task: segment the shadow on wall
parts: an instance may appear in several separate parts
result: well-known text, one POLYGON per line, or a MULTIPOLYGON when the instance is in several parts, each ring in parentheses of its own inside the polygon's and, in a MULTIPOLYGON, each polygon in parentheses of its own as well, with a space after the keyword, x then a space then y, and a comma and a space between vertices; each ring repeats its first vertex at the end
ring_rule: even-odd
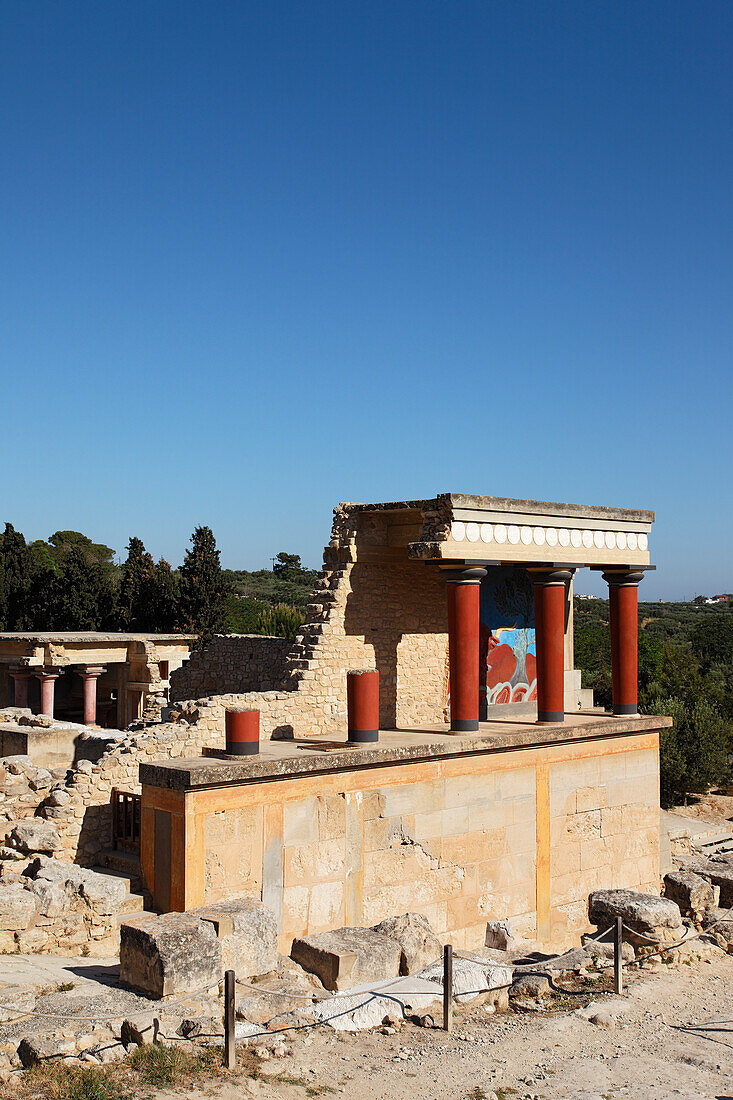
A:
MULTIPOLYGON (((421 670, 413 665, 409 670, 400 668, 400 645, 406 636, 447 635, 447 605, 444 580, 438 571, 420 562, 401 563, 355 563, 350 574, 351 591, 347 597, 344 624, 347 637, 363 637, 367 652, 349 667, 369 667, 371 653, 380 677, 380 728, 393 729, 397 727, 398 701, 398 673, 412 681, 405 685, 411 694, 432 694, 439 699, 443 690, 442 679, 434 684, 428 681, 436 676, 435 669, 426 671, 421 679, 421 670)), ((441 715, 432 716, 426 713, 425 720, 440 721, 441 715)))

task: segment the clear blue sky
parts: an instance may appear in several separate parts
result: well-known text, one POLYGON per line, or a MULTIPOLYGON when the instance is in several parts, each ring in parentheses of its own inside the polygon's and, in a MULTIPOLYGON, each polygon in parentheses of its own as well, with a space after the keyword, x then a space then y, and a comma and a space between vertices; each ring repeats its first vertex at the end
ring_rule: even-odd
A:
MULTIPOLYGON (((258 568, 283 548, 319 565, 335 502, 408 498, 457 491, 657 509, 651 548, 659 573, 644 583, 647 598, 733 589, 731 496, 733 96, 733 3, 383 0, 17 2, 5 0, 0 11, 0 210, 3 514, 32 539, 72 527, 122 550, 131 533, 177 565, 195 524, 212 526, 226 566, 258 568)), ((578 590, 601 590, 584 574, 578 590)))

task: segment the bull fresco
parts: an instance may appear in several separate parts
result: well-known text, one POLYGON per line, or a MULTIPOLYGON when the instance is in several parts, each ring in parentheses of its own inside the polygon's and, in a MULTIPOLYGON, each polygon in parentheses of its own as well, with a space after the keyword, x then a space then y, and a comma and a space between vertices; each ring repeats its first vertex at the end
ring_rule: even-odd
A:
POLYGON ((529 574, 522 568, 490 567, 481 584, 480 599, 480 715, 485 718, 489 705, 529 702, 536 699, 537 686, 533 591, 529 574))

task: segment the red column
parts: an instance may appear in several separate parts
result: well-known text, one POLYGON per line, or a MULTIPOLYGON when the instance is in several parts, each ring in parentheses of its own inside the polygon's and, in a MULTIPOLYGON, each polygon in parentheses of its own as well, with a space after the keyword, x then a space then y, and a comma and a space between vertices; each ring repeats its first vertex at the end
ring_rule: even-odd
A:
POLYGON ((255 755, 259 753, 260 724, 260 714, 259 710, 240 708, 228 708, 225 713, 225 736, 226 754, 232 756, 255 755))
POLYGON ((566 585, 573 574, 568 570, 554 570, 534 573, 535 635, 536 642, 538 723, 559 723, 564 721, 564 647, 566 600, 566 585))
POLYGON ((18 708, 28 708, 28 683, 31 673, 28 669, 11 669, 10 674, 14 682, 14 706, 18 708))
POLYGON ((96 725, 97 686, 97 681, 99 677, 105 670, 103 667, 87 667, 79 671, 83 681, 84 716, 83 719, 85 725, 96 725))
POLYGON ((364 743, 377 742, 379 734, 379 674, 377 670, 364 669, 347 671, 347 695, 348 741, 354 743, 364 743))
POLYGON ((482 568, 466 568, 447 574, 450 692, 451 732, 476 732, 479 727, 479 655, 480 583, 487 571, 482 568))
POLYGON ((632 715, 638 713, 638 585, 644 575, 643 571, 607 571, 602 574, 609 585, 612 674, 613 713, 617 715, 632 715))
POLYGON ((60 674, 57 672, 43 670, 35 673, 41 684, 41 702, 40 713, 48 716, 53 717, 54 707, 54 685, 60 674))

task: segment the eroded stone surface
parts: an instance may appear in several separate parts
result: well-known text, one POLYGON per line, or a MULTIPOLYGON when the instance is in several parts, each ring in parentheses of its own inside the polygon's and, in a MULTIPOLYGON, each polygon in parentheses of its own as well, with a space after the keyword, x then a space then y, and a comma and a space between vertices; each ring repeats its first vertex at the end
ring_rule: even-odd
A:
POLYGON ((233 969, 240 977, 248 977, 267 973, 275 969, 278 962, 277 939, 277 920, 272 910, 260 902, 250 899, 237 899, 201 908, 191 911, 202 919, 211 921, 218 932, 221 943, 223 969, 233 969))
POLYGON ((208 988, 218 983, 222 973, 222 947, 213 924, 190 913, 173 913, 122 924, 120 930, 120 982, 155 998, 187 993, 208 988))
POLYGON ((667 930, 678 934, 682 924, 681 913, 678 905, 670 899, 630 890, 602 890, 591 893, 589 900, 589 917, 592 923, 600 927, 605 927, 613 924, 617 917, 621 917, 625 925, 635 931, 652 933, 661 930, 667 930))
POLYGON ((294 939, 290 956, 305 969, 319 977, 325 988, 333 990, 342 990, 371 981, 377 981, 398 976, 402 949, 397 941, 372 929, 360 928, 342 928, 334 931, 294 939))
POLYGON ((715 907, 715 892, 713 887, 706 879, 692 871, 680 870, 668 873, 664 879, 665 896, 676 903, 683 914, 697 917, 709 909, 715 907))
POLYGON ((401 948, 400 973, 406 975, 416 973, 433 963, 441 957, 443 948, 440 941, 433 931, 428 918, 421 914, 408 913, 401 916, 386 919, 374 927, 375 931, 396 941, 401 948))
POLYGON ((45 853, 52 853, 61 847, 61 842, 55 826, 49 821, 39 818, 33 818, 18 823, 11 832, 7 842, 9 846, 24 854, 45 853))

